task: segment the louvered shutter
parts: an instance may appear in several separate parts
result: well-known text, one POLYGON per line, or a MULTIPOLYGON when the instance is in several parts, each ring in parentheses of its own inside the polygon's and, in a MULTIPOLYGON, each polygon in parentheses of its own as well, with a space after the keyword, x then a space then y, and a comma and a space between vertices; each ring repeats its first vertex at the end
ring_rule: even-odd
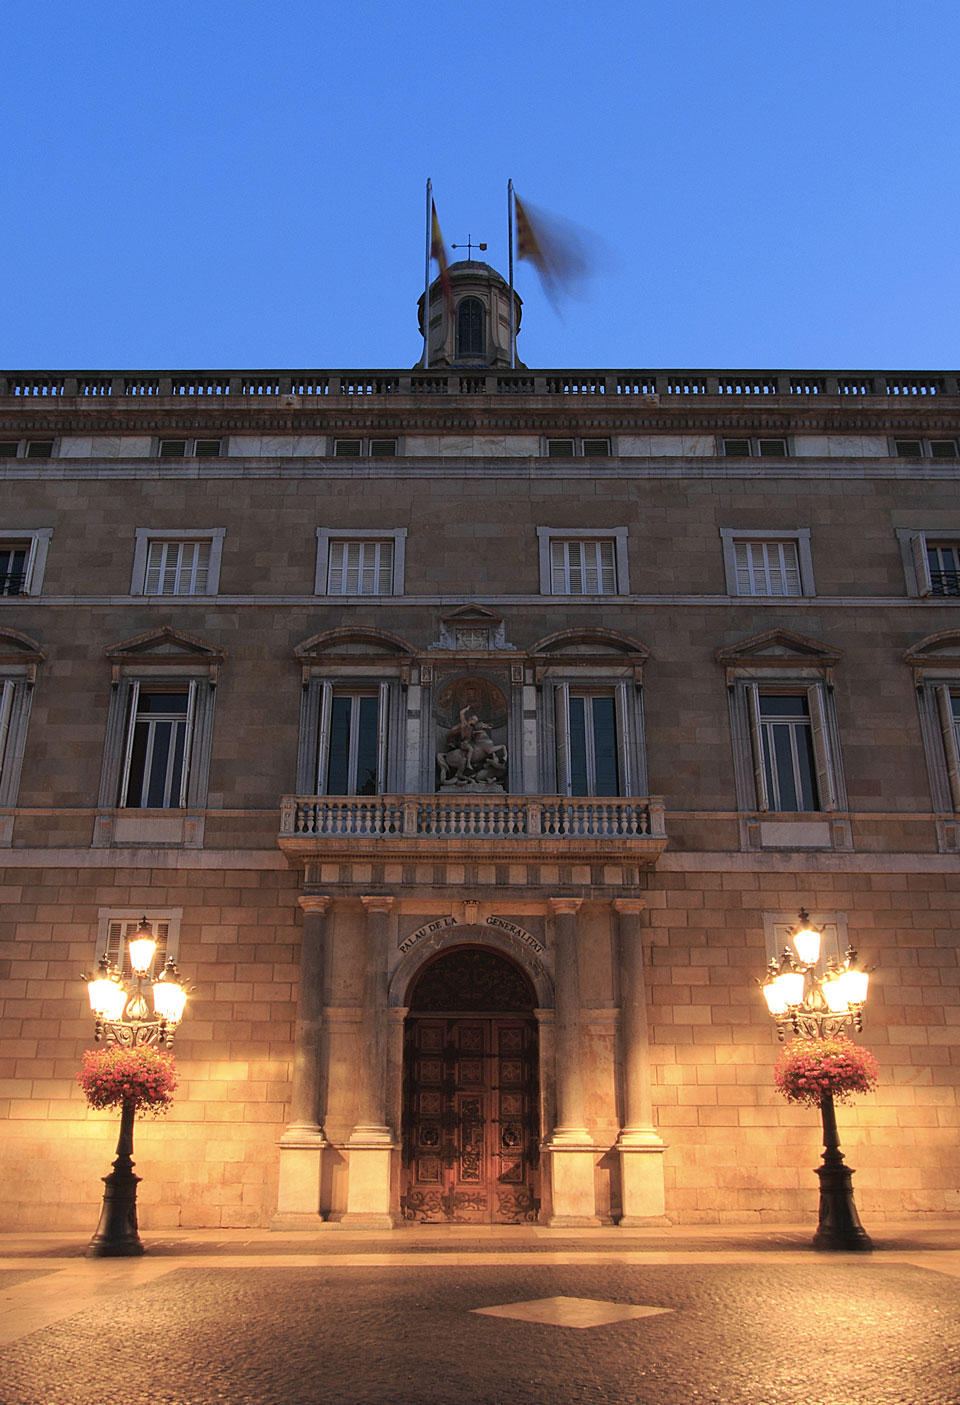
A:
POLYGON ((811 719, 812 738, 817 775, 820 807, 824 812, 838 809, 831 741, 829 735, 826 702, 823 686, 818 684, 810 687, 807 693, 811 719))
POLYGON ((946 685, 938 685, 936 689, 937 703, 952 805, 955 811, 960 811, 960 749, 957 744, 957 740, 950 688, 946 685))
POLYGON ((764 812, 769 811, 770 806, 764 758, 763 736, 760 715, 759 695, 756 683, 748 683, 745 687, 747 703, 752 756, 756 789, 757 809, 764 812))

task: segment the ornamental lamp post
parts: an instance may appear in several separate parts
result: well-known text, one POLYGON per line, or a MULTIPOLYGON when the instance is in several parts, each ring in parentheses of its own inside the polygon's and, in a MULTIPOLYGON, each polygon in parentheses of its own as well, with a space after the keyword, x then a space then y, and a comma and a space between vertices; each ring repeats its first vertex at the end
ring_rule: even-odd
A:
MULTIPOLYGON (((149 976, 157 947, 148 919, 144 915, 126 949, 132 974, 127 979, 106 953, 99 959, 97 976, 86 978, 91 1009, 95 1018, 95 1040, 126 1049, 149 1047, 168 1050, 183 1013, 188 993, 172 958, 168 958, 158 976, 151 981, 149 976), (149 983, 152 996, 152 1012, 144 991, 149 983)), ((140 1177, 133 1172, 133 1135, 137 1098, 133 1095, 122 1098, 120 1130, 112 1172, 103 1178, 105 1188, 98 1227, 86 1253, 91 1257, 140 1255, 145 1251, 138 1232, 136 1197, 140 1177)))
MULTIPOLYGON (((857 952, 850 946, 841 965, 828 956, 822 975, 818 971, 821 957, 823 932, 813 924, 805 909, 800 909, 798 923, 779 958, 772 958, 761 986, 768 1010, 777 1023, 778 1040, 783 1043, 785 1027, 807 1040, 834 1040, 851 1024, 858 1034, 862 1028, 862 1014, 868 991, 869 973, 857 965, 857 952)), ((852 1169, 846 1166, 840 1150, 833 1091, 820 1091, 818 1099, 821 1113, 824 1149, 821 1166, 815 1170, 820 1182, 819 1223, 812 1245, 819 1250, 871 1250, 873 1244, 859 1221, 852 1190, 852 1169)))

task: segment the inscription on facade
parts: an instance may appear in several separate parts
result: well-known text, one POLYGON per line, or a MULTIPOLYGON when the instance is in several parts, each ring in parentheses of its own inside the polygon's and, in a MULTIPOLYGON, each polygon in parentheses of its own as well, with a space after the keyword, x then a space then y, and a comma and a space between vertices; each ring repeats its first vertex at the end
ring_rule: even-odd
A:
POLYGON ((544 949, 542 944, 530 933, 524 929, 496 915, 490 915, 485 920, 485 924, 503 931, 538 954, 542 954, 544 949))
POLYGON ((400 943, 398 948, 401 953, 406 953, 420 940, 452 926, 457 925, 457 919, 450 914, 426 924, 413 932, 400 943))

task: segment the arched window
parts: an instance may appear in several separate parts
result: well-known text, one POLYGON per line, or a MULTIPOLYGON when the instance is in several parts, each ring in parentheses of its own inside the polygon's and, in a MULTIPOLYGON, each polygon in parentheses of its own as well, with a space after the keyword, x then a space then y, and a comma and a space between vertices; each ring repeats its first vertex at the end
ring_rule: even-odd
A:
POLYGON ((482 355, 484 351, 484 306, 478 298, 466 297, 458 304, 456 316, 456 354, 461 355, 482 355))

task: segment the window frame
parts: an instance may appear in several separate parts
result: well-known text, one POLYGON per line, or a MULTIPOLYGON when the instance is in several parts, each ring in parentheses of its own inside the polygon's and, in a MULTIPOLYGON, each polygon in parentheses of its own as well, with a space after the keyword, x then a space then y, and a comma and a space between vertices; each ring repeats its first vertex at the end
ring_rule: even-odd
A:
POLYGON ((355 459, 376 458, 393 458, 401 456, 400 435, 373 435, 371 436, 334 436, 330 442, 330 457, 355 459), (356 453, 344 453, 337 450, 340 444, 355 444, 359 446, 356 453), (374 450, 374 444, 380 445, 393 444, 392 451, 374 450))
MULTIPOLYGON (((326 796, 329 777, 332 708, 335 697, 377 697, 377 765, 374 795, 393 794, 402 791, 405 760, 403 740, 404 704, 401 670, 391 660, 368 667, 341 665, 308 665, 302 689, 297 774, 297 794, 326 796)), ((343 796, 356 795, 357 791, 347 791, 343 796)))
POLYGON ((549 435, 542 438, 542 457, 553 458, 583 457, 591 459, 598 458, 609 458, 617 456, 613 437, 608 435, 588 436, 557 436, 549 435), (606 443, 606 453, 586 452, 584 447, 588 443, 593 444, 606 443), (571 453, 551 452, 551 445, 571 443, 571 453))
POLYGON ((6 546, 13 547, 21 543, 26 543, 28 548, 24 571, 24 589, 16 594, 0 596, 4 600, 12 599, 35 598, 40 596, 50 543, 53 533, 53 528, 31 528, 21 530, 7 529, 0 531, 0 550, 6 546))
MULTIPOLYGON (((582 673, 571 668, 550 681, 550 700, 544 704, 553 717, 553 733, 556 739, 554 762, 556 794, 572 798, 617 798, 646 794, 646 773, 643 740, 642 692, 638 681, 591 669, 582 673), (614 704, 614 728, 616 755, 617 790, 611 794, 597 792, 595 763, 591 768, 591 737, 587 735, 585 741, 585 768, 588 786, 586 792, 574 791, 573 730, 570 713, 570 701, 578 699, 610 698, 614 704)), ((585 726, 585 733, 593 730, 585 726)))
POLYGON ((947 462, 954 462, 960 459, 960 435, 928 436, 923 435, 911 436, 896 435, 890 437, 889 450, 891 457, 901 459, 920 459, 947 462), (935 454, 932 448, 935 444, 952 443, 956 451, 952 454, 935 454), (920 454, 912 454, 901 452, 900 445, 918 443, 920 450, 920 454))
POLYGON ((957 551, 960 561, 960 529, 948 528, 940 529, 902 528, 895 529, 901 550, 907 593, 911 597, 934 601, 945 601, 956 600, 958 596, 934 591, 927 552, 931 547, 948 546, 957 551))
POLYGON ((753 458, 773 458, 780 459, 794 456, 790 435, 734 435, 717 435, 716 452, 718 456, 738 458, 748 457, 753 458), (748 450, 746 456, 728 451, 726 447, 727 442, 747 442, 748 450), (784 444, 784 452, 774 454, 764 453, 761 446, 766 443, 784 444))
POLYGON ((814 579, 811 544, 811 528, 765 529, 720 528, 726 588, 727 594, 733 597, 756 599, 762 598, 784 600, 816 596, 814 579), (736 558, 737 545, 755 543, 766 544, 778 542, 783 543, 792 542, 796 549, 799 572, 800 590, 798 594, 763 595, 759 593, 744 593, 739 590, 739 577, 736 558))
POLYGON ((134 555, 130 590, 130 594, 166 602, 176 599, 211 597, 218 594, 225 528, 170 529, 166 528, 136 528, 134 555), (182 544, 192 542, 209 542, 210 548, 206 589, 203 593, 183 592, 148 595, 146 586, 150 549, 154 543, 182 544))
MULTIPOLYGON (((155 721, 171 721, 167 718, 152 718, 139 712, 140 691, 147 691, 143 680, 136 678, 130 680, 127 698, 127 710, 120 780, 115 804, 118 810, 183 810, 187 808, 190 780, 193 767, 193 741, 197 718, 198 683, 196 679, 187 680, 185 689, 181 680, 150 681, 149 690, 152 695, 186 696, 186 704, 183 711, 183 733, 182 754, 179 766, 179 779, 174 773, 173 756, 167 757, 166 768, 168 775, 163 788, 170 791, 170 799, 161 805, 131 804, 129 800, 131 774, 136 748, 138 728, 142 723, 146 726, 148 739, 141 784, 141 796, 145 787, 152 786, 154 775, 154 755, 155 721)), ((171 720, 176 724, 181 720, 178 714, 171 720)))
POLYGON ((629 527, 623 526, 591 530, 580 528, 538 527, 540 595, 569 599, 605 599, 630 595, 628 552, 629 527), (568 591, 553 591, 553 544, 561 542, 577 542, 581 544, 611 540, 614 544, 614 563, 615 577, 613 592, 574 594, 568 591))
POLYGON ((845 810, 847 804, 840 757, 839 737, 832 686, 825 677, 803 670, 775 672, 765 669, 761 676, 751 675, 750 669, 728 685, 738 810, 743 813, 766 815, 828 816, 845 810), (762 732, 761 696, 805 694, 808 704, 818 806, 812 810, 773 809, 766 776, 766 760, 762 732))
POLYGON ((393 562, 389 596, 394 597, 404 594, 406 528, 377 529, 316 527, 317 549, 314 589, 314 595, 349 600, 368 600, 387 597, 378 593, 368 594, 335 595, 328 589, 331 546, 334 541, 373 543, 391 541, 393 545, 393 562))
POLYGON ((180 461, 184 459, 223 457, 227 454, 228 437, 221 435, 202 435, 161 435, 157 436, 152 447, 152 457, 165 461, 180 461), (184 454, 163 454, 162 445, 166 443, 177 443, 184 442, 184 454), (206 452, 197 454, 197 445, 197 443, 217 443, 219 447, 216 454, 206 452))

